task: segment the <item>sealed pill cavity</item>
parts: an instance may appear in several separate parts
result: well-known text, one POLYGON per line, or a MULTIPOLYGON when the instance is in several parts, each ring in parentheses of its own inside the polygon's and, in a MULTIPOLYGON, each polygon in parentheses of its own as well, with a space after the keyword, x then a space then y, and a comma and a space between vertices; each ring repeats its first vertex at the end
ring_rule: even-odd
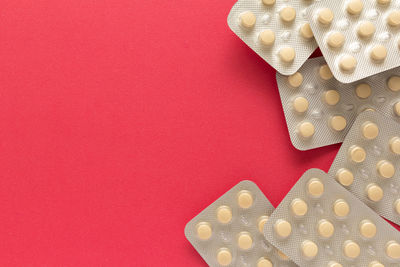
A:
POLYGON ((303 255, 305 258, 310 260, 316 257, 318 253, 318 246, 313 242, 309 240, 304 240, 301 246, 301 247, 303 255))
POLYGON ((397 102, 393 105, 393 109, 396 116, 400 116, 400 102, 397 102))
POLYGON ((364 38, 369 38, 373 36, 376 30, 375 26, 372 22, 368 21, 363 21, 365 22, 360 23, 358 27, 357 32, 359 36, 359 37, 364 38))
POLYGON ((258 229, 261 234, 262 234, 264 230, 264 226, 267 221, 268 221, 269 217, 265 215, 263 216, 261 216, 258 220, 258 229))
POLYGON ((231 264, 232 260, 232 255, 228 248, 222 248, 218 251, 217 256, 217 262, 222 266, 227 266, 231 264))
POLYGON ((353 72, 356 67, 357 63, 357 61, 353 56, 349 55, 345 55, 344 57, 343 55, 339 62, 339 66, 342 71, 347 72, 353 72))
POLYGON ((257 263, 257 267, 273 267, 273 265, 271 261, 267 258, 265 257, 263 257, 259 259, 257 263))
POLYGON ((282 238, 286 238, 291 234, 292 228, 291 224, 285 220, 281 219, 280 219, 276 221, 274 225, 274 229, 277 235, 282 238))
POLYGON ((279 250, 277 250, 277 253, 280 258, 285 261, 289 260, 289 257, 281 251, 279 250))
POLYGON ((364 220, 360 222, 359 229, 361 236, 368 239, 375 237, 377 230, 376 225, 369 220, 364 220))
POLYGON ((259 39, 262 44, 266 46, 270 46, 274 44, 275 40, 275 33, 271 30, 268 29, 263 31, 259 34, 259 39))
POLYGON ((275 4, 276 0, 262 0, 263 4, 267 6, 271 6, 275 4))
POLYGON ((347 122, 345 118, 342 116, 339 115, 331 117, 330 121, 330 125, 333 130, 338 131, 342 131, 346 128, 347 124, 347 122))
POLYGON ((353 259, 358 258, 360 254, 360 249, 359 245, 355 242, 350 240, 348 240, 344 242, 343 248, 343 252, 346 257, 353 259))
POLYGON ((335 201, 333 206, 333 210, 336 216, 342 218, 346 217, 349 213, 350 211, 350 207, 347 202, 343 199, 339 199, 335 201))
POLYGON ((241 232, 238 237, 237 241, 238 245, 239 248, 243 250, 247 250, 251 248, 253 243, 253 240, 250 234, 251 233, 245 232, 241 232))
POLYGON ((238 204, 241 208, 246 209, 250 208, 251 207, 253 203, 253 199, 252 195, 249 191, 245 190, 243 190, 238 193, 238 199, 237 197, 238 204))
POLYGON ((347 7, 346 9, 349 14, 354 15, 359 15, 361 12, 363 8, 363 2, 360 0, 350 0, 347 5, 347 7))
POLYGON ((299 113, 303 113, 307 111, 309 106, 309 103, 307 99, 299 96, 300 97, 296 97, 293 102, 293 107, 295 111, 299 113))
POLYGON ((400 155, 400 137, 395 137, 391 138, 389 142, 391 151, 396 154, 399 155, 400 155))
POLYGON ((307 191, 310 196, 318 198, 319 197, 323 194, 324 190, 324 185, 320 179, 318 178, 311 178, 307 184, 307 191))
POLYGON ((196 229, 198 238, 202 240, 207 240, 211 237, 212 233, 212 229, 210 224, 206 222, 201 222, 197 225, 196 229))
POLYGON ((353 173, 349 170, 345 168, 342 168, 337 171, 336 176, 337 181, 344 186, 349 186, 353 183, 354 179, 354 177, 353 173))
POLYGON ((290 206, 292 213, 296 216, 300 217, 304 216, 307 213, 308 207, 307 203, 303 200, 299 198, 296 198, 291 202, 291 206, 290 206))
POLYGON ((377 261, 373 261, 369 263, 368 267, 385 267, 383 264, 377 261))
POLYGON ((303 76, 300 72, 296 72, 296 73, 287 77, 289 85, 295 88, 296 88, 300 87, 303 82, 303 76))
POLYGON ((337 105, 340 100, 340 94, 335 90, 329 90, 324 93, 323 98, 325 103, 331 106, 333 106, 337 105))
POLYGON ((388 87, 391 91, 396 92, 400 91, 400 76, 393 76, 389 78, 387 84, 388 87))
POLYGON ((232 212, 230 207, 226 206, 220 206, 217 210, 217 218, 220 223, 225 224, 229 223, 231 221, 232 217, 232 212))
POLYGON ((323 25, 327 25, 331 24, 332 20, 333 20, 334 16, 333 12, 328 8, 324 8, 320 10, 318 14, 318 22, 323 25))
POLYGON ((389 241, 386 245, 386 255, 391 258, 396 260, 400 259, 400 244, 395 241, 389 241))
POLYGON ((372 91, 371 86, 369 84, 365 83, 362 83, 357 85, 355 90, 357 97, 359 97, 361 99, 366 99, 371 95, 372 91))
POLYGON ((382 160, 377 163, 377 169, 380 176, 384 178, 391 178, 393 177, 395 173, 395 169, 392 163, 386 160, 382 160))
POLYGON ((390 3, 392 1, 390 0, 377 0, 378 4, 382 5, 386 5, 390 3))
POLYGON ((366 190, 369 201, 370 200, 374 202, 378 202, 378 201, 382 200, 383 196, 383 191, 381 187, 374 183, 372 183, 367 185, 366 190))
POLYGON ((328 264, 328 267, 343 267, 342 264, 339 263, 334 261, 330 261, 328 264))
POLYGON ((247 12, 243 12, 240 16, 240 22, 241 26, 248 29, 253 28, 256 22, 256 18, 254 14, 250 11, 245 11, 247 12))
POLYGON ((313 38, 314 36, 309 23, 305 23, 301 26, 300 31, 300 33, 302 37, 308 40, 313 38))
POLYGON ((308 121, 304 122, 303 122, 298 125, 298 132, 301 137, 305 138, 309 138, 313 136, 315 132, 315 128, 314 125, 310 122, 306 122, 308 121))
POLYGON ((400 199, 397 199, 394 204, 395 212, 396 210, 397 214, 400 214, 400 199))
POLYGON ((330 48, 341 48, 343 45, 345 41, 345 38, 343 34, 339 32, 334 32, 330 34, 329 35, 327 39, 327 44, 328 44, 330 48))
POLYGON ((279 50, 279 56, 282 62, 287 63, 292 63, 296 55, 295 51, 293 47, 285 47, 279 50))
POLYGON ((394 11, 392 11, 389 15, 387 19, 388 26, 389 25, 393 27, 398 27, 400 24, 400 11, 396 10, 394 11))
POLYGON ((348 151, 348 154, 351 160, 356 163, 361 163, 365 160, 366 156, 366 153, 364 149, 356 145, 354 145, 350 147, 348 151))
POLYGON ((369 140, 375 139, 378 135, 379 134, 379 130, 378 126, 375 123, 368 121, 364 123, 363 122, 362 129, 362 134, 364 137, 365 138, 369 140))
POLYGON ((381 45, 377 45, 373 47, 370 53, 370 56, 372 60, 379 62, 381 62, 385 60, 387 56, 387 50, 385 46, 381 45))
POLYGON ((281 11, 279 13, 281 20, 285 22, 289 23, 294 21, 296 17, 296 11, 293 7, 289 6, 282 8, 281 11))
POLYGON ((318 222, 318 232, 321 237, 326 238, 330 238, 334 233, 335 229, 333 224, 327 220, 323 219, 318 222))
POLYGON ((326 64, 322 65, 319 69, 319 73, 320 77, 324 80, 329 80, 333 78, 333 75, 328 65, 326 64))

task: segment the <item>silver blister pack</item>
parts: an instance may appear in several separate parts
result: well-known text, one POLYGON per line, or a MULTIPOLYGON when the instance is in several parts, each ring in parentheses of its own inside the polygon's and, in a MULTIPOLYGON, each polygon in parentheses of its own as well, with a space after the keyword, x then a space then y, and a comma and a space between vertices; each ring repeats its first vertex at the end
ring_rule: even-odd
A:
POLYGON ((295 73, 309 57, 317 47, 317 43, 315 41, 306 16, 306 10, 315 0, 297 0, 293 1, 281 0, 239 0, 233 7, 228 16, 228 24, 232 31, 269 64, 279 72, 283 74, 288 75, 295 73))
POLYGON ((292 144, 299 150, 307 150, 342 142, 358 114, 367 109, 377 110, 400 122, 400 72, 400 68, 395 68, 350 84, 344 84, 336 80, 333 76, 323 57, 309 59, 295 75, 285 76, 277 73, 277 82, 288 129, 292 144))
POLYGON ((346 137, 330 169, 329 173, 338 180, 338 182, 355 195, 377 213, 386 218, 400 225, 400 124, 385 116, 377 112, 367 111, 359 115, 346 137))
POLYGON ((314 5, 308 10, 308 17, 317 42, 336 79, 344 83, 354 82, 381 72, 400 66, 400 62, 399 58, 400 54, 399 38, 400 24, 400 1, 396 0, 338 0, 334 1, 316 1, 314 5))
POLYGON ((266 239, 283 252, 291 259, 301 267, 343 267, 347 266, 356 267, 389 267, 400 266, 400 233, 366 205, 322 171, 317 169, 311 169, 304 174, 283 200, 270 217, 264 228, 264 232, 266 239))
POLYGON ((272 212, 274 208, 258 187, 252 181, 242 181, 227 192, 190 221, 185 228, 185 233, 186 237, 203 258, 207 262, 209 266, 253 266, 266 267, 270 266, 279 267, 292 267, 297 266, 284 255, 264 239, 263 232, 263 227, 272 212))

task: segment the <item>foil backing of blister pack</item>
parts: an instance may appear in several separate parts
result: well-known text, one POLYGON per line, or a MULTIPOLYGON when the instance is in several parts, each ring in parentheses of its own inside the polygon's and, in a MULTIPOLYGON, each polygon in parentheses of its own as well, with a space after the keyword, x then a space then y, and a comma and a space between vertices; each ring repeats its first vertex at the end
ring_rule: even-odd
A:
POLYGON ((276 267, 292 267, 297 266, 284 255, 264 239, 263 232, 263 226, 268 219, 269 215, 273 212, 274 208, 258 187, 252 181, 242 181, 227 192, 190 221, 185 228, 185 233, 186 237, 203 258, 207 262, 209 266, 269 266, 268 263, 272 264, 276 267), (207 239, 203 239, 199 238, 198 227, 207 225, 211 231, 207 239), (245 249, 240 248, 240 241, 242 245, 250 245, 245 249), (227 207, 231 212, 231 216, 226 216, 227 207), (219 213, 222 206, 225 212, 219 213), (232 256, 229 262, 229 254, 232 256), (244 209, 242 205, 246 205, 244 209))
POLYGON ((400 146, 400 124, 378 112, 366 111, 359 115, 345 139, 329 171, 330 174, 334 177, 347 189, 376 212, 387 219, 393 221, 400 226, 400 201, 400 181, 400 151, 398 151, 396 146, 400 146), (353 153, 360 153, 360 160, 353 158, 358 155, 353 153))
POLYGON ((400 101, 400 68, 396 68, 364 79, 350 84, 344 84, 329 75, 329 70, 323 57, 309 59, 295 75, 301 75, 303 80, 297 87, 290 85, 289 78, 295 76, 285 76, 277 73, 277 82, 288 129, 292 144, 299 150, 307 150, 328 145, 342 142, 351 126, 358 114, 367 109, 373 109, 381 112, 395 120, 400 122, 400 113, 396 113, 394 108, 396 103, 400 101), (304 122, 311 123, 314 127, 315 131, 313 135, 309 137, 303 137, 299 131, 299 126, 304 122), (298 97, 307 99, 308 107, 304 112, 297 112, 293 104, 298 97), (344 129, 335 130, 331 125, 333 117, 338 118, 343 117, 346 123, 344 129), (338 102, 334 105, 325 99, 328 94, 332 96, 332 93, 339 95, 338 102), (322 75, 320 74, 321 66, 324 71, 322 75), (358 92, 358 88, 365 90, 358 92))
POLYGON ((344 83, 354 82, 381 72, 400 66, 399 56, 400 56, 399 34, 400 30, 400 1, 396 0, 389 1, 367 0, 339 0, 335 1, 316 1, 314 5, 308 10, 308 17, 317 42, 322 52, 336 79, 344 83), (387 22, 390 20, 396 26, 392 26, 387 22), (379 4, 379 2, 386 2, 386 4, 379 4))
POLYGON ((287 255, 300 266, 309 267, 338 267, 342 266, 365 267, 372 263, 380 263, 387 267, 400 266, 400 233, 377 214, 321 170, 311 169, 304 174, 276 209, 264 227, 264 233, 267 240, 287 255))
MULTIPOLYGON (((232 31, 269 64, 279 72, 283 74, 288 75, 295 73, 309 57, 318 46, 314 39, 307 20, 306 10, 314 1, 297 0, 293 1, 279 0, 274 1, 268 0, 239 0, 233 7, 230 12, 228 18, 228 24, 232 31), (252 27, 243 27, 241 21, 241 15, 245 14, 250 11, 254 15, 256 19, 252 27), (260 34, 268 29, 274 33, 274 43, 266 45, 260 41, 260 34), (284 53, 286 48, 293 48, 295 55, 293 62, 287 62, 282 61, 279 53, 284 53), (292 20, 293 10, 295 11, 295 16, 294 20, 290 22, 286 22, 281 19, 281 12, 288 10, 286 17, 292 20), (305 35, 302 34, 304 29, 305 35)), ((245 24, 250 26, 253 24, 245 24)))

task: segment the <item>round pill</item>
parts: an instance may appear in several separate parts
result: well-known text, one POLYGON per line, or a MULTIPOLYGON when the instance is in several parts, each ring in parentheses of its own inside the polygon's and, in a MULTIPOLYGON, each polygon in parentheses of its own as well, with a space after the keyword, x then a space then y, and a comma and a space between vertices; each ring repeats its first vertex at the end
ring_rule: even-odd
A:
POLYGON ((372 90, 370 85, 366 83, 362 83, 357 85, 355 90, 356 92, 357 97, 364 99, 368 98, 371 94, 372 90))
POLYGON ((395 173, 395 169, 392 163, 386 160, 382 160, 377 163, 377 165, 378 173, 384 178, 391 178, 393 177, 395 173))
POLYGON ((319 69, 319 73, 320 77, 324 80, 330 80, 333 76, 333 75, 328 65, 326 64, 322 65, 319 69))
POLYGON ((360 163, 364 161, 366 157, 366 153, 364 149, 358 146, 355 145, 350 147, 348 153, 350 157, 351 160, 356 163, 360 163))
POLYGON ((324 185, 320 179, 316 178, 313 178, 309 180, 307 184, 307 190, 309 194, 313 197, 320 197, 324 192, 324 185))
POLYGON ((328 267, 343 267, 342 264, 340 264, 334 261, 330 261, 328 264, 328 267))
POLYGON ((384 61, 386 59, 387 55, 387 50, 385 46, 381 45, 377 45, 373 47, 370 54, 371 59, 375 61, 384 61))
POLYGON ((232 261, 232 255, 230 251, 226 248, 221 248, 218 253, 217 256, 217 261, 220 265, 225 266, 230 265, 232 261))
POLYGON ((400 116, 400 101, 398 102, 396 102, 393 106, 394 112, 396 116, 400 116))
POLYGON ((333 116, 330 120, 330 125, 333 130, 338 131, 343 131, 346 127, 347 123, 346 119, 342 116, 333 116))
POLYGON ((318 19, 319 23, 323 24, 324 25, 329 25, 332 21, 334 17, 334 15, 332 11, 328 8, 324 8, 320 10, 318 14, 318 19))
POLYGON ((286 63, 290 63, 293 62, 294 59, 296 54, 294 48, 290 47, 286 47, 279 50, 279 56, 282 61, 286 63))
POLYGON ((250 11, 246 11, 240 15, 240 22, 242 26, 246 28, 250 28, 254 27, 254 26, 256 22, 256 18, 254 14, 250 11))
POLYGON ((388 26, 389 25, 395 27, 399 26, 400 24, 400 11, 395 10, 397 11, 392 11, 389 15, 387 19, 388 26))
POLYGON ((277 250, 277 253, 278 255, 281 259, 286 261, 289 260, 289 257, 281 251, 279 250, 277 250))
POLYGON ((398 155, 400 155, 400 138, 398 137, 394 137, 390 140, 389 144, 390 142, 390 148, 392 152, 398 155))
POLYGON ((366 188, 368 198, 372 201, 375 202, 379 202, 383 197, 383 191, 381 187, 376 184, 372 183, 370 184, 368 184, 366 188))
POLYGON ((309 106, 309 103, 307 99, 303 97, 296 97, 293 102, 293 107, 296 112, 303 113, 307 111, 309 106))
POLYGON ((284 238, 288 237, 291 233, 292 229, 291 224, 285 220, 281 219, 277 220, 274 226, 275 231, 280 237, 284 238))
POLYGON ((343 168, 341 169, 339 169, 336 174, 336 178, 340 184, 341 184, 344 186, 348 186, 352 184, 354 180, 354 176, 352 172, 347 169, 343 168))
POLYGON ((324 219, 318 222, 318 232, 321 237, 326 238, 330 238, 334 233, 334 227, 332 223, 324 219))
POLYGON ((357 31, 358 35, 362 38, 369 38, 374 34, 376 29, 375 28, 374 24, 368 21, 366 21, 359 24, 357 31))
POLYGON ((341 217, 345 217, 349 214, 350 210, 350 208, 348 204, 345 200, 341 199, 339 199, 335 201, 333 209, 336 216, 341 217))
POLYGON ((271 30, 267 29, 260 33, 259 38, 260 42, 264 45, 266 46, 270 46, 274 44, 275 40, 275 33, 271 30))
POLYGON ((400 259, 400 244, 395 241, 389 241, 386 246, 386 252, 387 256, 393 259, 400 259))
POLYGON ((268 221, 269 217, 265 215, 266 216, 261 216, 258 220, 258 229, 260 233, 263 233, 264 231, 264 227, 266 222, 268 221))
POLYGON ((377 0, 378 4, 385 5, 391 2, 391 0, 377 0))
POLYGON ((295 214, 297 216, 303 216, 307 213, 308 207, 307 203, 304 200, 297 198, 291 202, 291 209, 294 215, 295 214))
POLYGON ((309 240, 304 240, 301 247, 303 255, 303 256, 308 259, 312 259, 315 258, 318 253, 318 246, 313 242, 309 240))
POLYGON ((335 106, 340 100, 340 95, 338 91, 334 90, 329 90, 324 93, 324 99, 325 103, 331 106, 335 106))
POLYGON ((334 32, 330 34, 327 39, 327 44, 332 48, 338 48, 342 47, 345 41, 345 38, 343 34, 339 32, 334 32))
POLYGON ((385 267, 383 264, 377 261, 373 261, 369 263, 368 267, 385 267))
POLYGON ((198 238, 202 240, 207 240, 211 237, 212 233, 212 229, 210 224, 206 222, 201 222, 196 226, 197 234, 198 238))
POLYGON ((263 4, 269 6, 271 6, 275 4, 276 0, 262 0, 263 4))
POLYGON ((289 6, 282 8, 281 11, 279 13, 281 19, 285 22, 291 22, 295 20, 296 16, 296 11, 293 7, 289 6))
POLYGON ((306 39, 311 39, 315 36, 314 35, 311 28, 309 23, 305 23, 301 26, 300 30, 301 36, 306 39))
POLYGON ((300 87, 303 81, 303 75, 301 73, 297 72, 295 74, 288 76, 288 81, 289 85, 296 88, 300 87))
POLYGON ((238 201, 238 205, 242 208, 246 209, 252 206, 253 202, 253 198, 250 192, 246 190, 243 190, 239 192, 237 200, 238 201))
POLYGON ((357 61, 353 56, 349 55, 345 55, 340 59, 339 66, 342 71, 349 72, 353 72, 357 64, 357 61))
POLYGON ((237 242, 240 249, 245 250, 246 250, 250 249, 253 243, 253 241, 251 235, 247 232, 243 232, 239 234, 237 242))
POLYGON ((220 206, 217 210, 217 218, 220 223, 226 224, 230 222, 232 218, 232 212, 230 208, 231 207, 225 206, 220 206))
POLYGON ((400 214, 400 199, 397 199, 394 204, 396 212, 399 214, 400 214))
POLYGON ((257 267, 273 267, 273 266, 272 262, 267 258, 263 257, 259 259, 257 263, 257 267))
POLYGON ((391 91, 396 92, 400 91, 400 76, 393 76, 389 78, 387 83, 388 87, 391 91))
POLYGON ((298 127, 298 131, 300 135, 304 138, 309 138, 314 135, 315 129, 314 125, 312 123, 308 122, 302 122, 298 127))
POLYGON ((365 138, 370 140, 374 139, 378 136, 379 132, 379 128, 378 127, 375 123, 368 121, 364 123, 363 122, 362 129, 362 133, 364 137, 365 138))
POLYGON ((354 15, 359 15, 361 12, 363 8, 363 2, 360 0, 350 0, 348 4, 346 9, 349 14, 354 15))
POLYGON ((349 258, 355 259, 356 258, 360 255, 360 248, 358 244, 353 241, 347 240, 349 241, 345 241, 343 248, 344 255, 348 257, 349 258))
POLYGON ((375 237, 377 230, 376 225, 370 221, 368 220, 364 220, 360 222, 359 229, 360 233, 364 238, 368 238, 369 239, 375 237))

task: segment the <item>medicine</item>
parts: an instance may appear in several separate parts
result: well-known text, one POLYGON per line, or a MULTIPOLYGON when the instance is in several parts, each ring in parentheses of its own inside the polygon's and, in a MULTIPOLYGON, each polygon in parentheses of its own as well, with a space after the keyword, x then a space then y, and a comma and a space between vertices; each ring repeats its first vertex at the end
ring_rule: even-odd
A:
POLYGON ((345 200, 341 199, 338 199, 334 204, 333 210, 336 215, 336 216, 341 217, 345 217, 349 214, 350 210, 350 208, 348 204, 345 200))
POLYGON ((387 55, 387 50, 385 46, 381 45, 377 45, 372 48, 371 53, 370 55, 372 60, 378 61, 382 61, 386 59, 387 55))
POLYGON ((327 40, 327 44, 328 44, 330 48, 341 48, 343 45, 345 41, 345 38, 343 34, 339 32, 334 32, 330 34, 327 40))
POLYGON ((317 178, 313 178, 308 182, 307 186, 308 192, 310 196, 318 198, 323 194, 324 190, 324 184, 317 178))
POLYGON ((379 175, 383 178, 391 178, 393 177, 395 173, 395 169, 393 165, 393 164, 386 160, 382 160, 378 162, 377 167, 379 175))
POLYGON ((285 22, 293 22, 295 20, 296 16, 296 10, 292 7, 289 6, 282 9, 279 14, 280 14, 280 18, 285 22))
POLYGON ((393 259, 400 259, 400 244, 395 241, 391 241, 387 243, 386 248, 386 252, 387 256, 393 259))
POLYGON ((232 213, 231 209, 227 206, 222 206, 218 208, 217 213, 217 218, 220 223, 225 224, 229 223, 231 221, 232 217, 232 213))
POLYGON ((297 97, 293 102, 293 107, 295 111, 299 113, 303 113, 307 111, 308 109, 309 104, 307 99, 303 97, 297 97))
POLYGON ((395 115, 398 116, 400 116, 400 101, 398 102, 396 102, 393 107, 395 115))
POLYGON ((272 30, 268 30, 268 29, 260 33, 259 38, 259 39, 263 45, 268 46, 270 46, 274 44, 275 40, 275 34, 272 30))
POLYGON ((307 203, 304 200, 300 199, 296 198, 298 199, 294 199, 291 204, 291 209, 294 215, 299 216, 297 217, 301 217, 303 216, 307 213, 308 207, 307 203))
POLYGON ((368 220, 364 220, 360 223, 360 227, 359 230, 361 235, 365 238, 370 239, 376 236, 377 230, 376 225, 370 221, 368 220))
POLYGON ((397 155, 400 155, 400 137, 393 137, 390 141, 390 148, 393 153, 397 155))
POLYGON ((250 235, 251 234, 247 232, 243 232, 239 234, 238 241, 238 247, 243 250, 248 250, 252 247, 253 241, 253 240, 250 235))
POLYGON ((311 259, 315 258, 318 253, 318 246, 313 242, 309 240, 305 240, 302 244, 302 250, 304 257, 308 258, 306 259, 311 259))
POLYGON ((247 209, 252 206, 253 202, 253 198, 250 192, 244 190, 240 192, 239 191, 238 198, 238 204, 241 208, 246 209, 247 209))
POLYGON ((326 238, 330 238, 334 233, 335 228, 334 227, 332 223, 324 219, 322 220, 320 220, 318 224, 318 232, 321 237, 326 238))
POLYGON ((372 183, 368 185, 366 189, 368 197, 371 201, 375 202, 379 202, 383 197, 383 192, 382 188, 377 185, 377 184, 372 183))
POLYGON ((276 234, 282 238, 286 238, 291 234, 292 228, 290 223, 285 220, 278 220, 275 224, 275 226, 274 226, 276 234))
POLYGON ((350 258, 354 259, 359 257, 360 253, 360 248, 358 244, 353 241, 351 241, 349 240, 344 243, 343 251, 345 255, 349 258, 350 258))
POLYGON ((346 119, 342 116, 333 116, 330 121, 330 125, 333 130, 338 131, 342 131, 346 128, 347 124, 347 123, 346 119))
POLYGON ((266 222, 267 222, 269 217, 267 216, 261 216, 258 220, 258 229, 261 234, 263 233, 264 226, 266 222))
POLYGON ((199 239, 203 240, 207 240, 211 237, 212 233, 212 231, 211 227, 208 223, 204 222, 202 222, 198 224, 197 229, 197 235, 199 239))
POLYGON ((318 20, 321 24, 325 25, 329 25, 332 21, 334 17, 334 16, 331 10, 327 8, 323 8, 325 9, 320 10, 318 16, 318 20))
POLYGON ((393 76, 391 77, 390 77, 387 83, 388 88, 392 91, 395 92, 396 92, 400 91, 400 76, 393 76))
POLYGON ((273 266, 272 262, 268 259, 264 257, 262 258, 260 258, 257 264, 257 267, 273 267, 273 266))
POLYGON ((315 128, 313 124, 309 122, 303 122, 299 125, 298 130, 300 135, 304 138, 309 138, 313 136, 315 132, 315 128))
POLYGON ((387 24, 393 27, 396 27, 400 25, 400 11, 393 11, 389 14, 388 18, 387 22, 389 23, 387 24))
POLYGON ((232 255, 230 251, 226 248, 222 248, 218 253, 217 258, 218 263, 223 266, 226 266, 231 264, 232 260, 232 255))
POLYGON ((301 26, 300 30, 301 36, 306 39, 309 40, 313 38, 314 36, 309 23, 305 23, 301 26))
POLYGON ((344 267, 342 265, 336 262, 332 261, 330 263, 329 261, 328 267, 344 267))
POLYGON ((370 140, 374 139, 378 136, 379 132, 379 128, 378 127, 375 123, 367 121, 362 126, 362 133, 364 137, 365 138, 370 140))
POLYGON ((253 28, 256 22, 256 18, 254 14, 250 11, 243 12, 240 16, 241 25, 246 28, 248 29, 253 28))
POLYGON ((341 184, 344 186, 349 186, 353 183, 354 179, 354 176, 352 172, 347 169, 343 168, 341 170, 340 168, 336 174, 336 178, 340 184, 341 184))
POLYGON ((320 77, 324 80, 329 80, 333 78, 333 75, 328 65, 326 64, 322 65, 319 69, 319 73, 320 77))
POLYGON ((374 25, 374 24, 369 21, 365 21, 360 24, 357 31, 358 35, 362 38, 371 38, 374 34, 376 29, 374 25))
POLYGON ((262 0, 263 4, 267 6, 273 6, 275 4, 276 0, 262 0))
POLYGON ((295 88, 297 88, 301 86, 303 82, 303 75, 301 73, 297 72, 295 74, 288 76, 288 81, 289 85, 295 88))
POLYGON ((370 267, 386 267, 384 265, 377 261, 373 261, 367 266, 370 267))
POLYGON ((389 4, 391 1, 392 0, 377 0, 378 4, 385 5, 389 4))
POLYGON ((351 160, 356 163, 360 163, 364 161, 366 157, 366 153, 364 149, 356 145, 349 148, 349 153, 348 151, 351 160))
POLYGON ((283 47, 279 52, 279 56, 283 63, 289 63, 293 62, 294 59, 296 55, 295 50, 291 47, 283 47))
POLYGON ((349 72, 353 72, 356 67, 357 63, 357 61, 353 56, 349 55, 346 55, 342 57, 339 63, 340 68, 342 71, 349 72))
POLYGON ((361 83, 356 86, 356 95, 361 99, 368 99, 366 98, 370 97, 372 90, 370 85, 366 83, 361 83))
POLYGON ((363 8, 363 4, 361 0, 352 0, 348 3, 347 8, 347 12, 352 15, 359 15, 361 12, 363 8))

